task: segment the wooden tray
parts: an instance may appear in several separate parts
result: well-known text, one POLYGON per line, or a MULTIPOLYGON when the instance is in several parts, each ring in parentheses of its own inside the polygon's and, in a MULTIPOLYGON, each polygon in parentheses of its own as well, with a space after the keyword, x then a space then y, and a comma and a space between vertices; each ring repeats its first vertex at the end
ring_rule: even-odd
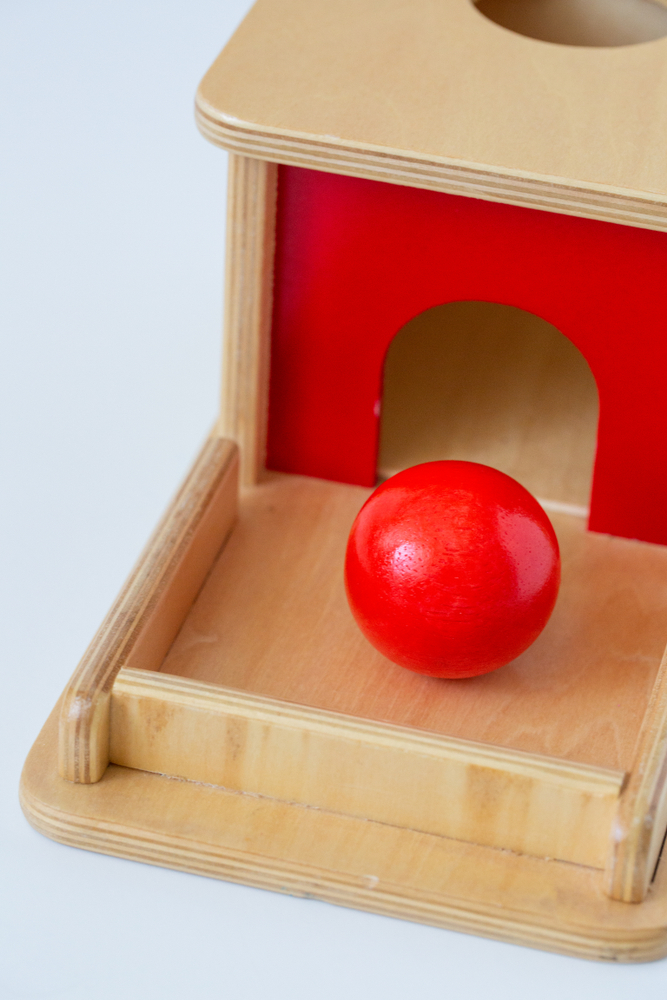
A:
POLYGON ((30 821, 49 836, 80 846, 257 884, 592 957, 644 960, 667 952, 667 886, 662 878, 650 886, 664 831, 664 668, 659 669, 667 580, 667 553, 664 548, 588 534, 575 516, 554 517, 563 549, 565 584, 551 625, 532 649, 503 671, 470 682, 443 682, 403 672, 369 649, 351 621, 342 590, 341 545, 367 490, 278 474, 243 492, 235 529, 236 446, 212 437, 64 695, 60 715, 61 767, 69 780, 56 774, 57 718, 52 717, 28 759, 22 783, 22 803, 30 821), (639 907, 609 899, 604 891, 634 899, 649 892, 639 907))

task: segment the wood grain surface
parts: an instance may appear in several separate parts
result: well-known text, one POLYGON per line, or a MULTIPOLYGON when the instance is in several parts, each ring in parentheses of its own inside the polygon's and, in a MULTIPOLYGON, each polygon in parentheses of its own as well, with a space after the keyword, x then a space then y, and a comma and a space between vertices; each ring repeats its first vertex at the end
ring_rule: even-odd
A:
POLYGON ((592 47, 554 44, 526 37, 493 23, 468 0, 333 0, 325 5, 306 0, 259 0, 202 81, 197 99, 198 125, 207 139, 231 151, 253 157, 577 215, 661 230, 667 229, 667 38, 619 47, 592 47))
POLYGON ((110 765, 99 783, 91 785, 74 784, 58 777, 56 763, 58 706, 31 750, 22 775, 21 802, 28 820, 43 834, 72 846, 380 913, 577 956, 612 961, 638 962, 658 959, 667 953, 667 867, 661 867, 645 902, 635 907, 605 897, 602 872, 582 866, 527 857, 370 821, 117 766, 110 765))
POLYGON ((625 774, 618 772, 451 738, 263 698, 167 674, 128 669, 118 673, 111 698, 110 755, 111 763, 180 777, 435 834, 540 857, 550 857, 599 868, 606 867, 610 831, 625 774))
POLYGON ((109 700, 114 679, 122 665, 157 669, 174 639, 234 521, 237 501, 238 452, 234 443, 213 436, 207 441, 191 471, 158 525, 116 601, 103 622, 70 680, 62 700, 59 753, 60 773, 71 781, 88 783, 99 780, 109 761, 109 700))
POLYGON ((457 682, 425 677, 393 665, 372 648, 360 633, 348 608, 343 585, 343 559, 349 527, 370 490, 307 478, 273 474, 265 483, 244 492, 237 526, 164 662, 163 671, 251 693, 364 718, 425 729, 452 736, 624 771, 631 769, 638 735, 667 638, 667 551, 661 547, 588 533, 582 518, 552 514, 562 551, 563 580, 554 615, 536 643, 512 664, 486 676, 457 682))
POLYGON ((218 427, 220 435, 238 443, 240 450, 240 479, 243 484, 256 483, 265 463, 267 419, 276 199, 277 195, 277 169, 273 163, 232 155, 229 162, 228 184, 225 297, 221 414, 218 427))

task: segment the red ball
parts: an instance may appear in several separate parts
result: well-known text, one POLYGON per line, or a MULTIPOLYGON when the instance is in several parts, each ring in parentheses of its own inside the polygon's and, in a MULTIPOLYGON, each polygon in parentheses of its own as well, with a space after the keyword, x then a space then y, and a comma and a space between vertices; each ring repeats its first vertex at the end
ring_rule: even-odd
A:
POLYGON ((345 569, 346 587, 351 610, 363 634, 387 658, 414 671, 439 677, 462 678, 490 672, 517 657, 539 636, 554 607, 560 580, 560 554, 554 530, 544 510, 526 489, 504 473, 480 464, 462 461, 441 461, 422 464, 398 473, 376 489, 357 515, 348 540, 345 569))

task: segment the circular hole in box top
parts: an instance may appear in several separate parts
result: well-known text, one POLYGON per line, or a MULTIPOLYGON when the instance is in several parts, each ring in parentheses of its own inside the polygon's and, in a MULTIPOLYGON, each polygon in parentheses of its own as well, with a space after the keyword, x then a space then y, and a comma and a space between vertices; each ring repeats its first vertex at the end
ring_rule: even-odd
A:
POLYGON ((652 0, 480 0, 474 4, 479 12, 500 26, 530 38, 563 45, 593 47, 617 47, 652 41, 667 35, 667 7, 652 0))

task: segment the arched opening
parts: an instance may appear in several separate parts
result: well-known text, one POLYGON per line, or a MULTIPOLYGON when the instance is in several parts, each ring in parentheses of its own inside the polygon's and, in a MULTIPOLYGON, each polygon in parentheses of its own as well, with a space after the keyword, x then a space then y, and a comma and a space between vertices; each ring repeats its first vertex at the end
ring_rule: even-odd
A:
MULTIPOLYGON (((395 334, 412 318, 441 302, 509 302, 555 324, 587 359, 599 391, 601 403, 588 527, 595 532, 667 545, 667 465, 655 458, 667 453, 667 410, 663 401, 667 351, 664 273, 667 266, 667 242, 663 233, 453 195, 291 167, 280 168, 276 253, 276 277, 271 346, 267 468, 367 487, 376 483, 382 372, 386 353, 395 334)), ((582 494, 567 493, 571 501, 581 505, 582 494)), ((537 483, 537 495, 553 491, 537 483)))
POLYGON ((588 514, 598 423, 598 394, 595 380, 583 355, 558 329, 539 317, 516 307, 487 302, 466 301, 449 303, 426 310, 407 323, 392 340, 385 359, 378 466, 380 479, 415 464, 440 459, 462 459, 490 465, 516 478, 548 508, 588 514))

